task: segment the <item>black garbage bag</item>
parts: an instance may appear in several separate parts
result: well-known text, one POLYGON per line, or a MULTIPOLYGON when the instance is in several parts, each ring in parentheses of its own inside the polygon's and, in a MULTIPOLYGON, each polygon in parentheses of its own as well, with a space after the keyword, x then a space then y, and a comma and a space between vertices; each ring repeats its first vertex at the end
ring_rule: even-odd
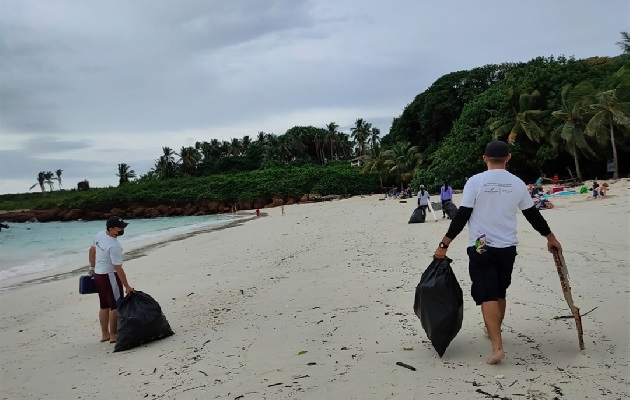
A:
POLYGON ((443 205, 444 210, 450 219, 454 218, 458 210, 458 208, 452 201, 448 200, 444 202, 444 207, 443 205))
POLYGON ((425 222, 426 214, 420 207, 417 207, 413 212, 410 218, 408 223, 423 223, 425 222))
POLYGON ((149 295, 140 291, 135 291, 124 297, 118 311, 118 327, 117 338, 114 352, 124 351, 138 346, 144 343, 155 340, 164 338, 174 334, 166 318, 162 312, 160 305, 149 295))
POLYGON ((416 290, 414 305, 414 311, 421 321, 422 326, 438 354, 441 358, 449 345, 461 328, 463 319, 463 293, 450 265, 452 260, 448 258, 440 259, 435 258, 423 274, 416 290))

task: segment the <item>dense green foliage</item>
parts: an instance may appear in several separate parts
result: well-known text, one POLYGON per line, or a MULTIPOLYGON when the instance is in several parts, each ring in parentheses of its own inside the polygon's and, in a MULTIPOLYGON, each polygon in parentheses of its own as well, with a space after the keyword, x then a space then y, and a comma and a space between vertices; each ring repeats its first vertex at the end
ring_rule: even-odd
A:
POLYGON ((92 189, 88 191, 64 190, 48 193, 44 196, 38 193, 0 195, 0 209, 7 210, 60 208, 64 209, 83 208, 105 211, 115 207, 123 208, 135 205, 151 206, 164 205, 181 205, 207 200, 226 202, 234 202, 242 200, 269 199, 275 196, 298 198, 307 193, 317 193, 322 195, 337 194, 350 194, 354 195, 379 191, 379 179, 376 173, 361 174, 359 169, 350 167, 345 161, 324 166, 285 167, 264 169, 253 171, 197 177, 145 180, 130 182, 115 188, 92 189))
MULTIPOLYGON (((627 55, 614 58, 595 58, 580 60, 562 58, 537 58, 527 63, 492 65, 467 71, 462 71, 444 76, 407 106, 400 117, 395 118, 389 135, 383 138, 382 143, 395 143, 403 140, 419 147, 423 162, 416 169, 412 185, 425 184, 431 190, 436 190, 445 179, 457 187, 462 187, 466 177, 482 171, 484 167, 481 158, 485 144, 494 138, 512 142, 512 159, 509 164, 510 170, 527 180, 543 174, 576 175, 575 166, 574 154, 581 158, 584 177, 606 177, 606 160, 613 159, 610 140, 583 138, 583 130, 574 130, 581 137, 574 141, 567 128, 562 136, 558 136, 558 129, 564 122, 552 113, 566 109, 566 98, 563 104, 562 90, 567 86, 592 87, 594 91, 581 99, 583 125, 594 115, 599 91, 615 89, 619 114, 613 124, 618 133, 613 136, 619 156, 619 169, 623 172, 630 172, 630 134, 623 115, 628 115, 628 85, 619 75, 628 61, 627 55), (576 143, 582 146, 576 149, 576 143)), ((609 130, 611 122, 602 126, 609 130)))
MULTIPOLYGON (((607 160, 614 160, 614 178, 630 170, 630 55, 625 54, 614 58, 597 57, 581 60, 563 57, 537 58, 525 63, 506 63, 450 73, 441 77, 413 100, 393 122, 389 133, 381 139, 380 130, 360 117, 348 133, 340 132, 334 121, 324 127, 294 126, 281 135, 259 132, 255 137, 245 136, 241 139, 201 141, 177 151, 165 146, 152 169, 138 178, 128 164, 118 164, 119 188, 90 189, 87 181, 81 183, 84 191, 63 191, 52 193, 55 179, 61 185, 61 173, 41 172, 32 188, 39 186, 40 194, 0 196, 0 209, 39 208, 107 208, 136 204, 148 205, 177 204, 207 200, 230 202, 277 196, 299 196, 311 192, 325 194, 355 194, 375 192, 394 185, 418 187, 422 183, 431 191, 437 190, 445 179, 457 188, 463 186, 466 178, 485 169, 481 156, 486 143, 493 138, 510 142, 512 157, 507 168, 528 182, 543 174, 559 174, 562 179, 604 178, 612 176, 606 169, 607 160), (351 162, 361 168, 348 166, 351 162)), ((622 33, 622 42, 618 43, 626 54, 630 47, 627 33, 622 33)))

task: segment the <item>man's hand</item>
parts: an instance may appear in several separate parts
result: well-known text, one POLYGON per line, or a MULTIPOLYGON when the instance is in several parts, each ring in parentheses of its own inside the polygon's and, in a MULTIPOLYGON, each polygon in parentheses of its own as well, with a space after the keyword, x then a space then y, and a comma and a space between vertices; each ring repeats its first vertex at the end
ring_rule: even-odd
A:
POLYGON ((444 259, 446 256, 447 249, 438 247, 435 251, 434 253, 434 257, 438 259, 444 259))
POLYGON ((554 249, 558 249, 557 250, 561 255, 562 253, 562 247, 558 240, 557 240, 553 234, 551 234, 547 236, 548 243, 547 241, 547 247, 550 252, 554 249))
POLYGON ((125 289, 126 295, 130 295, 129 294, 134 292, 135 291, 134 288, 130 287, 131 286, 126 286, 125 289))

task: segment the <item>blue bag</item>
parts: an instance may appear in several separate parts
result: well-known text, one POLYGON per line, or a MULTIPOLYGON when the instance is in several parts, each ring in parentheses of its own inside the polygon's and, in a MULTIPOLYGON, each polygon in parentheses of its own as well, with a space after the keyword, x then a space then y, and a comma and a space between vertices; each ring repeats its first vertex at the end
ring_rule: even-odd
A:
POLYGON ((95 282, 93 277, 89 275, 85 275, 80 277, 79 284, 79 293, 82 294, 90 294, 97 293, 95 282))

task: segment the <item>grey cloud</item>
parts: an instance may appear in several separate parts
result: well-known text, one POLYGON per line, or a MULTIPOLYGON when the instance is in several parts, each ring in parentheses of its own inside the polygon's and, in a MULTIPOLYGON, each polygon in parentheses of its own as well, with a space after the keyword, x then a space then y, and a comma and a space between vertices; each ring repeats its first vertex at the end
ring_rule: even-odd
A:
MULTIPOLYGON (((249 0, 233 1, 203 0, 157 1, 152 0, 87 2, 70 1, 0 0, 0 135, 25 140, 44 136, 42 142, 56 138, 49 148, 51 157, 69 147, 92 143, 94 148, 84 150, 116 160, 116 144, 107 140, 111 133, 124 133, 138 142, 150 142, 157 132, 173 132, 172 142, 156 144, 178 148, 191 136, 183 131, 220 132, 220 127, 261 126, 242 135, 273 129, 278 133, 305 121, 292 120, 290 115, 304 115, 317 110, 354 110, 386 134, 391 122, 413 98, 444 73, 505 61, 524 61, 542 55, 606 56, 618 54, 619 31, 628 30, 628 2, 617 0, 595 3, 587 0, 528 1, 527 7, 497 0, 477 4, 467 1, 435 2, 404 0, 389 3, 353 0, 249 0), (281 121, 288 115, 285 126, 265 127, 265 120, 281 121), (368 115, 380 115, 378 121, 368 115), (590 21, 607 21, 596 25, 590 21)), ((18 169, 29 169, 38 163, 23 152, 24 158, 14 157, 18 169)), ((133 155, 124 161, 138 172, 147 170, 136 165, 133 155)), ((335 119, 322 116, 319 127, 335 119)), ((338 121, 339 125, 350 127, 354 120, 338 121)), ((7 164, 2 160, 0 174, 4 175, 7 164)), ((103 165, 101 169, 111 171, 112 165, 103 165)))

